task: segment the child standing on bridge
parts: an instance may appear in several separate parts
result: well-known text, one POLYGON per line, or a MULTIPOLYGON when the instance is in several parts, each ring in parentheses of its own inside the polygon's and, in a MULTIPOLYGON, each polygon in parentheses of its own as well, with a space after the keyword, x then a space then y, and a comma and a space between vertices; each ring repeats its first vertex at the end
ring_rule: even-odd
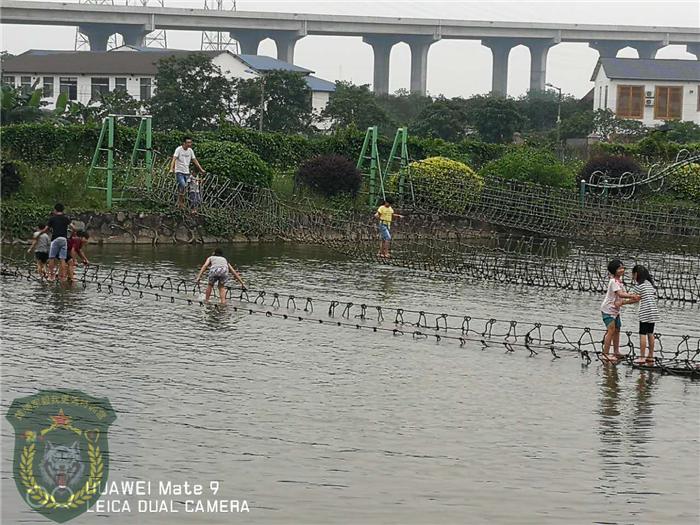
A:
POLYGON ((381 238, 381 242, 379 251, 377 257, 390 258, 389 250, 389 246, 391 239, 390 229, 393 218, 403 218, 403 216, 395 213, 393 207, 394 199, 390 196, 385 197, 383 205, 379 207, 373 218, 380 221, 379 225, 381 238))
POLYGON ((635 364, 641 364, 650 365, 654 364, 654 354, 655 340, 654 331, 655 325, 660 319, 657 307, 657 296, 654 282, 648 270, 643 265, 635 265, 632 270, 632 276, 636 284, 633 291, 642 298, 633 302, 639 302, 639 310, 638 314, 639 320, 640 351, 641 357, 635 361, 635 364), (649 350, 648 356, 646 355, 647 341, 649 350))
POLYGON ((38 223, 38 230, 33 235, 33 240, 31 245, 27 251, 28 255, 34 248, 35 252, 35 256, 37 271, 40 277, 43 278, 47 276, 46 270, 45 266, 48 260, 51 241, 49 236, 46 232, 42 233, 46 225, 45 223, 38 223))
POLYGON ((220 298, 222 306, 226 304, 226 291, 225 284, 228 278, 230 272, 239 282, 243 290, 247 289, 241 277, 225 258, 221 249, 217 247, 209 258, 205 262, 200 270, 196 280, 196 284, 200 284, 201 278, 206 269, 209 268, 209 277, 205 295, 205 302, 209 301, 214 286, 217 284, 220 298))
POLYGON ((191 211, 192 216, 198 214, 197 209, 201 202, 200 184, 204 178, 191 174, 190 174, 187 181, 191 211))

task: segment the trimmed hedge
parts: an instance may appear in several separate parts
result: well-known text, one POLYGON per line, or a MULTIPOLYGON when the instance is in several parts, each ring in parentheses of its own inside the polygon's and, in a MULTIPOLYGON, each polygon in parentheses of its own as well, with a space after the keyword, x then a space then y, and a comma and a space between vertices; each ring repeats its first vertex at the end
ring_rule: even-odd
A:
MULTIPOLYGON (((341 155, 352 162, 356 162, 361 150, 365 133, 353 127, 330 135, 313 138, 275 133, 260 133, 229 124, 225 124, 215 131, 188 133, 193 139, 195 151, 199 154, 198 144, 208 141, 222 141, 242 144, 255 153, 271 168, 284 171, 295 170, 303 161, 325 154, 341 155)), ((0 127, 0 138, 4 156, 32 163, 65 164, 90 164, 100 133, 100 127, 93 125, 56 126, 49 123, 6 126, 0 127)), ((407 147, 413 160, 441 156, 467 161, 474 166, 479 167, 502 154, 505 146, 468 140, 457 143, 449 143, 439 139, 422 139, 411 136, 407 147)), ((182 142, 186 132, 154 132, 153 137, 153 147, 167 159, 182 142)), ((138 132, 134 127, 116 126, 115 147, 117 158, 129 159, 138 132)), ((394 141, 381 136, 378 145, 381 159, 386 162, 394 141)))
POLYGON ((197 144, 197 158, 204 169, 222 178, 237 182, 242 182, 256 186, 270 187, 272 180, 272 172, 259 156, 241 144, 226 142, 205 141, 197 144))
POLYGON ((662 161, 673 161, 680 152, 685 149, 691 152, 691 154, 700 154, 700 143, 680 144, 673 142, 666 142, 647 137, 634 144, 602 143, 598 143, 595 147, 601 154, 609 154, 621 156, 629 156, 653 162, 662 161))

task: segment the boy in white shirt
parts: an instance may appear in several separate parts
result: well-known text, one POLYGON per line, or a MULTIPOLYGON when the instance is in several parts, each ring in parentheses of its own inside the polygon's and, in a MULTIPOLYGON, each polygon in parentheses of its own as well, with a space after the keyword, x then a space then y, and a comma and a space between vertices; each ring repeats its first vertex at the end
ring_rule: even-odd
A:
POLYGON ((192 139, 187 136, 184 139, 183 144, 176 149, 173 156, 170 168, 170 173, 175 173, 178 186, 178 205, 179 209, 184 210, 184 193, 188 183, 188 179, 190 175, 190 163, 193 162, 203 175, 207 172, 202 168, 197 159, 192 148, 192 139))

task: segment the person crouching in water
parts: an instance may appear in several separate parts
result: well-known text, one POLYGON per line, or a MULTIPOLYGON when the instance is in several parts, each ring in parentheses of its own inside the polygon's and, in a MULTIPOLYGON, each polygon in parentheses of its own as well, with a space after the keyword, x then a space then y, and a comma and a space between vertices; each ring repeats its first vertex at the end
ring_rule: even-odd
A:
POLYGON ((218 286, 218 288, 221 304, 226 304, 226 291, 225 284, 228 278, 230 272, 238 281, 241 285, 242 289, 246 291, 246 287, 241 277, 236 271, 228 262, 220 248, 216 248, 213 253, 205 262, 201 268, 197 277, 196 284, 200 284, 201 278, 208 267, 209 270, 208 284, 206 290, 205 297, 205 301, 209 301, 214 285, 218 286))
POLYGON ((75 267, 79 258, 85 266, 90 265, 84 251, 84 246, 88 243, 89 235, 86 231, 80 230, 68 239, 67 247, 68 249, 68 257, 67 261, 68 267, 68 277, 69 281, 74 282, 75 280, 75 267))
POLYGON ((619 345, 621 322, 620 314, 621 300, 626 299, 638 300, 639 296, 625 292, 622 282, 622 278, 625 272, 625 268, 623 264, 620 260, 615 259, 609 262, 608 266, 608 270, 610 277, 608 285, 606 297, 601 306, 603 321, 606 326, 606 331, 603 344, 603 352, 602 361, 616 363, 622 358, 619 345), (614 346, 614 357, 609 356, 609 352, 611 344, 614 346))

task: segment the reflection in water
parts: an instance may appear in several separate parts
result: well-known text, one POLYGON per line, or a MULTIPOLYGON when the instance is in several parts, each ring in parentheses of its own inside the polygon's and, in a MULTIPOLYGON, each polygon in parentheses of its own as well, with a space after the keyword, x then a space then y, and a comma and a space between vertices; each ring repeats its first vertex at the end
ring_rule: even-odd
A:
POLYGON ((608 497, 616 496, 616 489, 620 481, 620 472, 621 464, 620 460, 622 439, 619 402, 620 398, 618 367, 611 364, 604 364, 602 368, 603 374, 603 382, 601 386, 600 407, 599 411, 600 419, 600 428, 599 433, 600 439, 599 452, 603 461, 603 475, 598 489, 608 497))

